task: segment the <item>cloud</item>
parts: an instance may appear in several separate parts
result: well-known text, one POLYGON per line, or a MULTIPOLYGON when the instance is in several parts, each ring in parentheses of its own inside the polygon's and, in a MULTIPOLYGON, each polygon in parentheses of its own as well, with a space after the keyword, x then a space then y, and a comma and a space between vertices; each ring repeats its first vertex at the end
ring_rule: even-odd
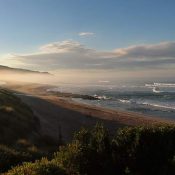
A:
POLYGON ((82 37, 83 36, 91 36, 95 34, 92 32, 80 32, 78 35, 82 37))
POLYGON ((93 70, 97 71, 99 70, 103 70, 110 71, 108 70, 126 71, 130 71, 156 69, 165 69, 168 67, 174 70, 175 66, 175 42, 164 42, 156 44, 138 45, 122 48, 117 49, 110 51, 101 51, 86 47, 86 46, 76 41, 70 40, 66 40, 64 41, 51 43, 44 45, 40 47, 37 53, 26 54, 22 55, 23 54, 8 55, 0 60, 0 64, 6 65, 8 66, 19 67, 38 70, 45 71, 57 70, 61 69, 84 70, 93 70))
POLYGON ((65 53, 72 52, 85 53, 89 51, 90 49, 87 48, 83 45, 76 41, 70 40, 64 40, 66 41, 58 42, 50 43, 40 47, 40 51, 44 53, 65 53))
POLYGON ((114 56, 119 57, 139 58, 145 58, 147 59, 152 58, 150 59, 157 58, 175 58, 175 42, 162 42, 162 43, 147 45, 140 45, 132 46, 125 48, 116 49, 114 52, 114 56))

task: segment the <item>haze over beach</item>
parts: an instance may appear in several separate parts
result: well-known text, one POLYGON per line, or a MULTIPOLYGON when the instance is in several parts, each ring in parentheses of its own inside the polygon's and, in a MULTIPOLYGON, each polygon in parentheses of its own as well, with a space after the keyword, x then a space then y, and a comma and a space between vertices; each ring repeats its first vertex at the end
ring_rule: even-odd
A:
POLYGON ((54 0, 0 0, 0 7, 0 140, 0 172, 4 175, 101 175, 137 175, 175 175, 175 169, 175 64, 175 24, 174 20, 175 14, 175 2, 171 0, 136 0, 132 1, 114 0, 54 0))

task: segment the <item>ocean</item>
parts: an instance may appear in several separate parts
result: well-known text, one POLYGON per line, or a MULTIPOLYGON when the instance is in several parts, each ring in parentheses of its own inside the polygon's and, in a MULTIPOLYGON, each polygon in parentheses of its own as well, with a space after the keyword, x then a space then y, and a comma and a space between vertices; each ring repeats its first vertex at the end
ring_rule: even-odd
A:
POLYGON ((175 83, 153 83, 135 84, 137 85, 129 84, 111 85, 106 83, 106 84, 89 85, 85 86, 67 85, 58 87, 57 90, 60 91, 76 93, 82 94, 86 94, 97 97, 97 100, 77 99, 72 99, 81 103, 89 104, 102 107, 110 108, 115 110, 119 110, 136 112, 155 117, 163 118, 168 119, 175 120, 175 83))

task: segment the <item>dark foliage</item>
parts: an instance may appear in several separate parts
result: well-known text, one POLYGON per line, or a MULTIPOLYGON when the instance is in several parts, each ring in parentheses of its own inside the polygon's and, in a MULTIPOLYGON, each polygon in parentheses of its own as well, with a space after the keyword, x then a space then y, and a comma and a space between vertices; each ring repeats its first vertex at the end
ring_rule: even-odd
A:
MULTIPOLYGON (((162 175, 175 175, 175 126, 164 126, 142 127, 130 127, 118 130, 114 138, 110 137, 107 130, 99 123, 95 128, 91 130, 83 129, 76 133, 72 143, 65 146, 60 147, 60 150, 54 154, 53 158, 50 161, 46 158, 34 163, 25 163, 10 170, 6 175, 60 175, 64 174, 71 175, 134 175, 153 175, 157 174, 162 175)), ((5 166, 11 165, 16 160, 23 159, 27 156, 14 151, 6 149, 5 151, 7 161, 3 161, 5 166)))

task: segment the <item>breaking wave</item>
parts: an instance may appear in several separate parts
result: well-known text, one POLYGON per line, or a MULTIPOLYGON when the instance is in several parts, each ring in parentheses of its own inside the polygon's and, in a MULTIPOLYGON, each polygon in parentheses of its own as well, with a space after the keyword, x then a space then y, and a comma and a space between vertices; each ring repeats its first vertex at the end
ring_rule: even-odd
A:
POLYGON ((129 100, 121 99, 117 100, 122 103, 131 103, 131 101, 129 100))
POLYGON ((129 100, 123 99, 118 99, 119 102, 127 104, 143 106, 150 107, 158 108, 159 109, 163 109, 161 108, 166 109, 175 110, 175 106, 171 106, 167 104, 161 104, 144 101, 131 100, 133 99, 129 100))
POLYGON ((111 98, 104 95, 100 96, 95 94, 96 95, 92 95, 99 100, 110 100, 111 98))
POLYGON ((146 87, 175 87, 175 83, 154 83, 152 84, 145 84, 146 87))
POLYGON ((175 106, 170 106, 157 104, 144 102, 143 105, 152 106, 157 108, 161 108, 168 109, 175 110, 175 106))

